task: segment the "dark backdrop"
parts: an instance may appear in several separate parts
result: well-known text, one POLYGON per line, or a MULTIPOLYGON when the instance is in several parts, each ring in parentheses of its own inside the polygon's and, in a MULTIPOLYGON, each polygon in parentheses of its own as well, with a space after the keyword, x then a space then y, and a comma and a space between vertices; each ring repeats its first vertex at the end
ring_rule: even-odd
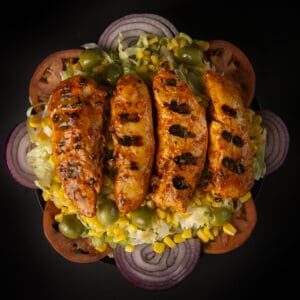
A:
POLYGON ((256 202, 259 219, 253 235, 244 247, 229 254, 217 256, 203 256, 193 274, 177 287, 161 293, 152 293, 137 289, 124 280, 114 266, 102 263, 87 265, 78 265, 67 262, 54 251, 43 236, 41 220, 42 214, 33 192, 18 185, 10 176, 2 159, 0 167, 1 181, 1 209, 2 233, 1 244, 2 258, 1 262, 2 284, 11 297, 16 293, 26 296, 37 296, 43 299, 90 299, 95 296, 104 299, 125 297, 130 299, 141 298, 183 297, 195 295, 201 299, 243 298, 247 296, 267 296, 274 291, 285 296, 296 289, 296 275, 292 275, 299 265, 297 241, 299 234, 299 212, 297 204, 300 200, 297 192, 299 160, 298 156, 299 146, 296 133, 298 128, 299 98, 297 91, 299 83, 298 69, 299 49, 296 43, 299 36, 297 9, 271 6, 266 8, 246 5, 244 1, 242 7, 231 7, 225 1, 222 7, 216 2, 182 0, 184 1, 94 1, 69 2, 42 1, 38 4, 22 6, 16 3, 10 3, 1 9, 1 36, 2 40, 1 55, 1 117, 0 134, 2 158, 4 150, 4 140, 14 125, 25 119, 29 80, 37 64, 47 55, 61 49, 75 48, 86 42, 94 41, 111 21, 126 14, 136 12, 148 12, 160 14, 171 20, 179 30, 201 39, 223 39, 231 41, 243 49, 253 63, 257 77, 256 95, 262 107, 273 111, 281 116, 287 124, 291 135, 291 145, 289 155, 283 167, 277 172, 266 178, 262 191, 256 202))

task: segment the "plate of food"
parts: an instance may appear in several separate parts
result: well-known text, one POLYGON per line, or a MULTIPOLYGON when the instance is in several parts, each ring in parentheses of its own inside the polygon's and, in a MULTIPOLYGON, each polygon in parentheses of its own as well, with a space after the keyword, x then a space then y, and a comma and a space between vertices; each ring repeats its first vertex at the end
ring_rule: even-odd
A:
POLYGON ((255 72, 249 59, 238 47, 227 41, 219 40, 204 41, 181 32, 164 17, 152 14, 131 14, 115 21, 104 30, 96 43, 87 43, 76 49, 61 50, 46 57, 33 72, 29 87, 29 108, 26 113, 26 119, 13 129, 7 139, 6 152, 7 166, 14 179, 25 187, 34 189, 42 208, 44 233, 51 246, 63 257, 75 263, 90 263, 105 262, 114 263, 123 276, 135 286, 150 290, 161 290, 171 288, 192 273, 198 262, 206 256, 226 253, 237 249, 246 243, 254 229, 257 221, 255 202, 265 176, 275 171, 284 163, 289 148, 289 133, 282 119, 270 111, 261 111, 259 103, 255 98, 255 72))

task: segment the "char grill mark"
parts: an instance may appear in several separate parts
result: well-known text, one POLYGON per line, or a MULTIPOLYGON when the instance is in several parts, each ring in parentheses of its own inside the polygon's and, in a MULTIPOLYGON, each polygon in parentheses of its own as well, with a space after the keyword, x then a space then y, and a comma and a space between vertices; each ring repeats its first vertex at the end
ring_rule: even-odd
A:
POLYGON ((167 102, 166 105, 171 111, 181 114, 189 114, 191 113, 191 109, 189 105, 187 103, 177 104, 179 103, 175 100, 172 100, 169 105, 167 102))
POLYGON ((177 136, 183 138, 195 138, 195 134, 187 129, 187 128, 178 124, 175 124, 169 127, 169 133, 172 135, 177 136))
POLYGON ((172 86, 176 87, 177 86, 177 82, 176 79, 172 79, 174 78, 170 79, 166 79, 165 81, 165 84, 168 86, 172 86))
POLYGON ((239 174, 243 174, 245 170, 244 166, 243 165, 238 163, 237 161, 233 159, 228 157, 224 157, 222 160, 222 163, 224 167, 235 173, 239 174))
POLYGON ((175 157, 173 160, 177 165, 196 165, 197 163, 197 159, 189 152, 187 152, 175 157))
POLYGON ((174 178, 173 176, 172 182, 174 187, 179 190, 183 190, 188 188, 189 187, 185 180, 186 179, 182 176, 175 176, 174 178))
POLYGON ((236 117, 237 115, 237 114, 236 110, 235 110, 229 106, 225 104, 223 106, 222 104, 222 109, 224 113, 231 117, 236 117))
POLYGON ((131 136, 127 135, 123 135, 123 136, 118 138, 119 143, 124 146, 141 146, 142 144, 142 137, 140 136, 135 135, 131 136))
POLYGON ((124 122, 138 122, 140 119, 139 115, 136 113, 124 113, 120 114, 120 120, 124 122))
POLYGON ((130 165, 130 169, 133 170, 139 170, 139 167, 137 162, 133 161, 131 161, 130 165))
POLYGON ((243 140, 238 135, 234 135, 234 137, 229 131, 223 130, 222 133, 222 137, 227 141, 230 143, 232 143, 236 146, 238 147, 242 147, 244 144, 243 140))

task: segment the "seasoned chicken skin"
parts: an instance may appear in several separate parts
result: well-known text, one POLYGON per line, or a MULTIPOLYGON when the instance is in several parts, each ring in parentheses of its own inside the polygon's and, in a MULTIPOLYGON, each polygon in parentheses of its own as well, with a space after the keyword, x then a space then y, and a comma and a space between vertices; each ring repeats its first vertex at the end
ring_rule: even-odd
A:
POLYGON ((102 134, 103 122, 103 108, 106 92, 98 88, 94 82, 80 76, 76 76, 61 82, 58 87, 54 90, 50 99, 48 109, 50 113, 52 130, 53 158, 56 168, 56 173, 61 182, 66 194, 73 202, 81 214, 90 217, 95 215, 97 194, 101 190, 102 180, 101 165, 103 153, 103 138, 102 134))
POLYGON ((150 178, 154 155, 155 143, 153 128, 152 109, 151 100, 148 89, 144 82, 136 76, 132 75, 126 75, 118 81, 115 94, 111 102, 111 129, 113 141, 116 170, 114 186, 114 193, 119 211, 123 213, 127 213, 139 207, 145 198, 148 191, 150 178))
POLYGON ((154 188, 153 199, 157 206, 163 209, 168 209, 181 212, 186 210, 190 198, 204 167, 207 148, 207 142, 208 136, 205 109, 197 100, 184 82, 173 73, 165 69, 161 69, 154 78, 153 85, 158 122, 158 146, 156 160, 156 166, 158 178, 154 182, 154 188))
POLYGON ((212 174, 212 178, 208 188, 215 197, 228 198, 234 198, 241 197, 250 190, 254 183, 253 164, 253 148, 249 133, 250 125, 247 120, 246 115, 246 109, 244 108, 242 100, 238 90, 233 83, 229 81, 222 76, 210 71, 205 74, 205 83, 208 94, 212 101, 211 119, 212 118, 209 130, 209 146, 208 150, 209 168, 212 174))

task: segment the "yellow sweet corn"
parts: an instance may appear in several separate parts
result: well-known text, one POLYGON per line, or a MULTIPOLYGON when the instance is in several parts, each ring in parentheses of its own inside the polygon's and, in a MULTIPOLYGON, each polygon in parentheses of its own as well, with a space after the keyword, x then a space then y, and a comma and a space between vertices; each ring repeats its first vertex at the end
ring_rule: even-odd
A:
POLYGON ((166 245, 171 248, 174 248, 176 245, 172 239, 168 236, 163 239, 163 240, 166 245))
POLYGON ((155 71, 156 69, 156 67, 152 64, 151 63, 148 67, 151 71, 155 71))
POLYGON ((223 229, 224 233, 228 234, 229 235, 234 236, 236 234, 237 230, 232 224, 228 223, 227 222, 224 226, 223 224, 223 229))
POLYGON ((152 247, 153 251, 159 254, 163 253, 165 250, 165 246, 167 246, 163 243, 160 242, 156 242, 152 244, 152 247))
POLYGON ((138 59, 142 59, 144 55, 142 51, 138 51, 136 55, 137 60, 138 59))
POLYGON ((135 232, 139 229, 138 228, 137 226, 133 224, 129 224, 128 226, 128 230, 134 232, 135 232))
POLYGON ((104 243, 100 246, 96 247, 96 251, 97 249, 99 252, 103 252, 107 249, 107 245, 108 244, 104 243))
POLYGON ((168 224, 172 224, 173 220, 173 219, 172 215, 168 213, 166 217, 166 221, 168 224))
POLYGON ((204 231, 205 234, 210 240, 214 240, 214 236, 213 235, 208 227, 204 227, 203 231, 204 231))
POLYGON ((56 222, 60 223, 61 222, 63 218, 63 214, 59 213, 60 214, 56 214, 55 217, 54 216, 56 222))
POLYGON ((159 218, 161 219, 165 219, 167 215, 165 211, 164 211, 159 208, 155 210, 157 211, 156 212, 159 218))
POLYGON ((197 232, 197 235, 200 240, 205 243, 207 243, 209 241, 209 237, 204 233, 203 229, 199 229, 197 232))
POLYGON ((181 243, 185 241, 185 238, 183 238, 182 234, 175 234, 173 238, 174 242, 177 243, 181 243))
POLYGON ((36 137, 39 141, 44 141, 50 138, 45 134, 43 130, 40 130, 36 137))
POLYGON ((218 227, 214 227, 212 230, 213 235, 216 237, 219 235, 219 228, 218 227))
POLYGON ((127 237, 125 232, 121 229, 120 228, 116 228, 114 231, 113 241, 117 243, 121 241, 124 241, 126 238, 127 237))
POLYGON ((153 201, 151 200, 149 200, 149 202, 148 200, 146 204, 148 208, 154 209, 155 207, 155 205, 153 201))
POLYGON ((158 42, 158 37, 156 36, 152 38, 151 38, 148 43, 150 44, 148 45, 150 45, 154 44, 158 42))
POLYGON ((159 64, 159 60, 157 56, 155 55, 151 55, 151 60, 153 65, 158 65, 159 64))
POLYGON ((125 247, 125 251, 130 253, 134 252, 135 246, 133 245, 126 245, 125 247))
POLYGON ((35 128, 39 128, 37 127, 41 126, 41 118, 39 116, 35 115, 31 115, 29 118, 28 123, 30 127, 35 128))
POLYGON ((127 219, 123 217, 121 217, 116 223, 121 227, 127 227, 125 226, 129 225, 129 223, 128 219, 127 219))
POLYGON ((43 191, 42 196, 45 201, 49 201, 47 200, 51 199, 51 193, 46 192, 48 191, 43 191))
POLYGON ((246 202, 252 197, 251 192, 247 192, 249 193, 246 193, 243 197, 239 198, 242 203, 245 203, 246 202))
POLYGON ((94 230, 90 230, 88 234, 90 235, 88 236, 99 237, 99 238, 102 237, 103 233, 104 232, 98 232, 94 230))
POLYGON ((192 233, 191 229, 187 229, 183 231, 182 236, 185 240, 186 239, 192 238, 192 233))

